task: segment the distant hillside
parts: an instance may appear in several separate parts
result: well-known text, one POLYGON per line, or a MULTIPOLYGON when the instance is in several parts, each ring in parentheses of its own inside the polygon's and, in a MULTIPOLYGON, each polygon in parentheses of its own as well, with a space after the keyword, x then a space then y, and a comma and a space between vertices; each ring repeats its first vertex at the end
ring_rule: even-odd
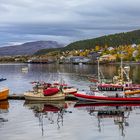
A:
POLYGON ((140 44, 140 30, 136 30, 134 31, 123 33, 114 34, 100 37, 91 39, 83 40, 74 42, 62 48, 58 48, 52 49, 54 48, 49 49, 45 49, 37 51, 35 54, 38 55, 44 54, 49 52, 56 51, 63 51, 77 49, 77 50, 82 49, 87 49, 94 48, 96 45, 103 46, 107 45, 108 46, 116 47, 120 45, 124 45, 135 44, 133 43, 138 44, 140 44))
POLYGON ((133 31, 124 33, 112 34, 113 35, 104 36, 92 39, 78 41, 70 44, 67 46, 65 47, 70 50, 73 49, 84 49, 88 48, 87 49, 95 47, 96 45, 103 46, 107 45, 110 46, 116 47, 120 45, 127 45, 135 43, 135 44, 139 44, 140 42, 140 30, 137 30, 133 31))
POLYGON ((7 56, 22 55, 31 55, 38 51, 42 49, 57 48, 63 47, 63 45, 58 43, 55 41, 36 41, 34 42, 28 42, 20 45, 16 45, 10 46, 0 47, 0 56, 7 56))
POLYGON ((91 39, 83 40, 74 42, 70 44, 63 48, 53 49, 46 49, 38 51, 36 54, 42 54, 52 51, 56 51, 60 50, 61 51, 77 49, 88 49, 93 48, 97 45, 102 46, 108 45, 109 46, 116 47, 120 45, 127 45, 135 43, 136 44, 140 44, 140 30, 136 30, 134 31, 123 33, 114 34, 100 37, 91 39))

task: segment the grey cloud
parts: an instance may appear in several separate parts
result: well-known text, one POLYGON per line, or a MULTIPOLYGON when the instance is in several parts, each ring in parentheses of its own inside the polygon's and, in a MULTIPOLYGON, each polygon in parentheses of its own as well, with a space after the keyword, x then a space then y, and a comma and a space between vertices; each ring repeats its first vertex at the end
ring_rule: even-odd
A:
POLYGON ((62 42, 69 42, 81 39, 91 38, 117 32, 128 31, 135 29, 140 29, 140 7, 139 9, 140 1, 138 0, 107 0, 103 1, 95 0, 88 0, 84 1, 78 0, 26 0, 23 1, 19 0, 0 0, 0 34, 4 36, 0 39, 0 43, 7 42, 19 42, 24 40, 47 39, 51 39, 58 40, 62 42))
POLYGON ((25 34, 32 34, 36 35, 34 34, 41 35, 57 35, 55 36, 60 35, 67 36, 76 35, 80 34, 80 31, 79 30, 72 27, 71 28, 68 26, 55 24, 51 25, 47 24, 48 25, 42 24, 18 24, 16 25, 12 25, 1 28, 0 27, 0 32, 10 33, 25 34))

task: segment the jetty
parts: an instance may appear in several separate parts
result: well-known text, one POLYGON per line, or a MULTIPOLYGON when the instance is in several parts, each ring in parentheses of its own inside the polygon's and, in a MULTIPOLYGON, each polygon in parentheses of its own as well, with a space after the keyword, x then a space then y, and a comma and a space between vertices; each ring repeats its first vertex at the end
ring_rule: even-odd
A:
POLYGON ((25 100, 24 95, 22 94, 17 94, 13 93, 15 94, 9 94, 8 99, 19 100, 25 100))

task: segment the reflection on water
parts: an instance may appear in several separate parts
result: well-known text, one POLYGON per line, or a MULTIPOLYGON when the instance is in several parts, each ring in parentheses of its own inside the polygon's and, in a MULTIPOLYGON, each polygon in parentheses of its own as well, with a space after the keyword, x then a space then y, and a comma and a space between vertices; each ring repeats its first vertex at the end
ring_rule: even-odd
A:
MULTIPOLYGON (((24 105, 24 101, 10 100, 8 102, 0 102, 0 138, 7 140, 28 140, 32 139, 37 140, 41 139, 54 140, 59 140, 57 139, 66 140, 86 140, 96 139, 98 140, 102 139, 107 140, 130 140, 132 139, 139 140, 140 118, 140 106, 136 104, 109 104, 85 104, 70 102, 45 103, 41 103, 27 102, 24 105)), ((35 81, 44 81, 48 82, 59 79, 62 75, 62 77, 68 85, 73 86, 80 89, 80 90, 84 89, 89 88, 90 83, 87 75, 97 76, 97 65, 58 65, 54 64, 44 65, 34 64, 36 65, 18 64, 0 64, 0 71, 1 77, 7 78, 7 80, 0 83, 0 87, 8 87, 10 90, 10 94, 14 93, 19 94, 32 89, 30 82, 35 81), (23 67, 28 67, 28 72, 22 72, 21 69, 23 67)), ((100 68, 103 73, 105 78, 109 79, 116 75, 119 65, 101 65, 100 68)), ((140 65, 130 65, 131 72, 130 73, 130 77, 134 83, 140 83, 140 65)))
POLYGON ((77 102, 74 107, 77 108, 81 110, 86 110, 90 116, 92 116, 96 118, 98 122, 98 129, 100 133, 102 131, 103 121, 107 119, 113 120, 115 126, 116 124, 121 132, 121 136, 125 136, 125 130, 129 125, 128 118, 130 117, 130 113, 134 110, 136 109, 140 109, 140 104, 130 104, 128 103, 124 104, 118 103, 114 104, 110 103, 100 103, 84 102, 77 102))
POLYGON ((39 102, 31 101, 27 101, 24 103, 24 107, 25 106, 32 110, 34 114, 34 116, 38 118, 39 120, 39 126, 41 127, 42 133, 42 137, 44 134, 44 128, 43 126, 48 124, 44 124, 45 119, 47 119, 47 123, 53 124, 57 124, 57 129, 60 129, 61 126, 63 126, 63 119, 64 113, 68 112, 66 111, 67 107, 68 107, 66 102, 65 101, 61 101, 45 102, 39 102))
POLYGON ((2 124, 3 125, 4 122, 8 122, 8 119, 4 118, 3 114, 7 113, 8 112, 9 104, 8 100, 4 100, 6 101, 0 101, 0 128, 2 124))

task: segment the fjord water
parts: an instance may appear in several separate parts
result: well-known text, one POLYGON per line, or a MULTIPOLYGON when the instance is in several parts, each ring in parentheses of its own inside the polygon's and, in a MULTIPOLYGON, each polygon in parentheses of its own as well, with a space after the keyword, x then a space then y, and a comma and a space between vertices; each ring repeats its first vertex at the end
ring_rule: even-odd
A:
MULTIPOLYGON (((7 140, 29 140, 33 139, 36 140, 41 139, 54 140, 58 139, 65 140, 91 140, 95 139, 100 140, 100 139, 109 140, 129 140, 133 139, 138 140, 140 135, 139 133, 140 125, 140 104, 130 105, 115 106, 97 105, 80 105, 74 101, 62 102, 48 102, 44 103, 28 102, 16 100, 10 100, 7 102, 0 102, 0 138, 7 140), (112 115, 105 113, 100 112, 106 110, 117 111, 112 115)), ((0 64, 0 76, 8 79, 0 83, 0 87, 6 87, 10 88, 10 94, 16 93, 17 94, 21 94, 28 90, 32 89, 30 82, 35 81, 43 81, 50 82, 48 81, 58 80, 62 77, 68 85, 74 86, 80 89, 88 89, 88 86, 91 84, 88 79, 88 74, 93 76, 97 75, 97 65, 61 65, 53 64, 45 65, 10 64, 0 64), (28 71, 21 71, 22 67, 28 67, 28 71)), ((112 76, 117 74, 117 70, 120 65, 101 65, 100 68, 106 78, 112 78, 112 76)), ((134 83, 140 83, 140 65, 130 65, 131 69, 130 75, 134 83)))

